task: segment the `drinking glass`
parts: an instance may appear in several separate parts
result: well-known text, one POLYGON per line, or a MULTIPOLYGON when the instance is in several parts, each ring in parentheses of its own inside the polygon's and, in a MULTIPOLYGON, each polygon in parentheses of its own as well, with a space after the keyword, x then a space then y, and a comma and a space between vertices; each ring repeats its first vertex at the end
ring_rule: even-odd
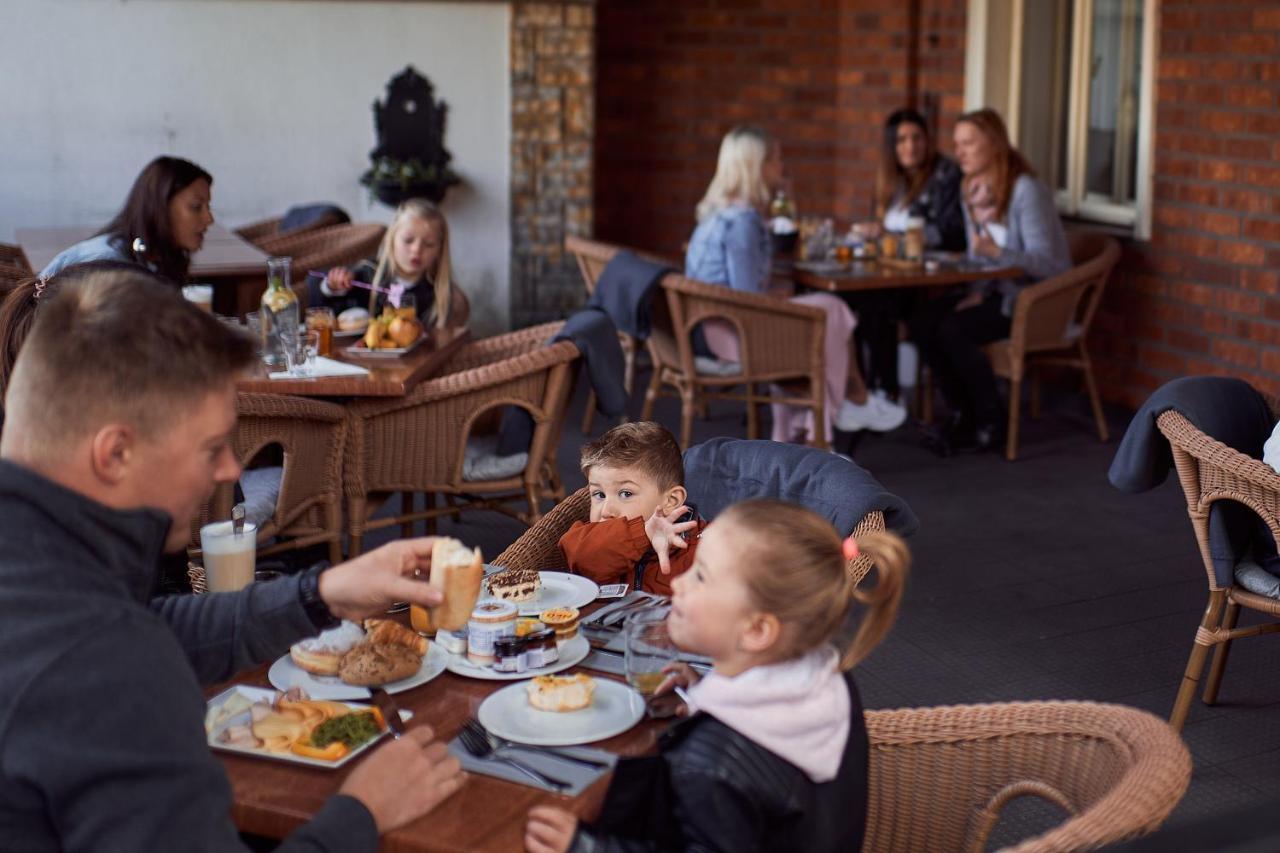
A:
POLYGON ((319 332, 319 342, 318 355, 323 356, 330 356, 332 347, 332 335, 336 322, 334 311, 327 307, 313 307, 306 310, 306 329, 319 332))
POLYGON ((200 533, 200 539, 206 578, 206 587, 209 592, 238 591, 253 582, 256 559, 256 525, 246 521, 241 532, 236 533, 232 521, 223 521, 202 526, 200 533))
POLYGON ((310 376, 314 371, 320 340, 320 332, 315 330, 297 329, 293 335, 282 334, 282 343, 288 371, 292 376, 305 377, 310 376))
POLYGON ((665 608, 653 608, 629 614, 624 623, 624 671, 628 683, 645 697, 651 696, 664 679, 663 667, 677 659, 677 650, 668 633, 665 608))
POLYGON ((193 284, 184 286, 182 290, 185 299, 195 304, 203 310, 213 313, 213 286, 206 284, 193 284))

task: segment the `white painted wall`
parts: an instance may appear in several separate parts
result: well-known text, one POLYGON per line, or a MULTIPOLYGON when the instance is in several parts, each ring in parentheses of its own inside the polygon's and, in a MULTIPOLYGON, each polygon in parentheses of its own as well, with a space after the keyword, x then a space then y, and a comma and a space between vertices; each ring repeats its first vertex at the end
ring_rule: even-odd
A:
POLYGON ((368 199, 357 181, 375 144, 371 105, 389 78, 410 63, 435 83, 437 96, 450 104, 445 142, 464 181, 445 199, 459 281, 471 296, 479 333, 505 328, 508 314, 510 93, 508 3, 306 2, 299 0, 0 0, 0 241, 12 242, 15 227, 104 223, 118 210, 138 170, 157 154, 172 154, 194 160, 214 176, 214 214, 231 227, 282 212, 289 204, 320 200, 337 202, 357 220, 389 220, 391 210, 368 199))

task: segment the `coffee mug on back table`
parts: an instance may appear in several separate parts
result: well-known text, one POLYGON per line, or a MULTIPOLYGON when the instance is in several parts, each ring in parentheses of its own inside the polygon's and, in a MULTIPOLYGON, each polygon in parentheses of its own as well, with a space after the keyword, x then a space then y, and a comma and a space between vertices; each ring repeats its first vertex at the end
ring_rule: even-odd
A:
POLYGON ((200 536, 207 592, 226 592, 240 590, 254 581, 256 561, 256 525, 246 522, 241 533, 235 533, 231 520, 209 524, 201 527, 200 536))
POLYGON ((184 286, 182 290, 184 298, 206 311, 212 313, 213 311, 213 286, 206 284, 195 284, 184 286))

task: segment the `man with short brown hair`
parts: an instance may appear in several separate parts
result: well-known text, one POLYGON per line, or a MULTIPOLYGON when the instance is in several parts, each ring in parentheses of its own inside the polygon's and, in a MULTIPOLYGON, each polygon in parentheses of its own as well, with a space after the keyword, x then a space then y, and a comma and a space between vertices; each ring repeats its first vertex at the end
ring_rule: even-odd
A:
MULTIPOLYGON (((6 638, 0 664, 0 848, 30 850, 243 850, 229 815, 231 789, 204 741, 202 684, 214 683, 286 652, 292 643, 346 619, 374 615, 396 600, 437 605, 440 592, 411 578, 429 565, 432 539, 399 541, 332 569, 322 567, 229 594, 149 599, 160 553, 184 548, 193 518, 216 484, 235 481, 241 469, 228 444, 235 425, 236 378, 254 359, 253 345, 143 271, 89 273, 68 285, 42 309, 17 359, 6 395, 6 422, 0 442, 0 620, 6 638)), ((312 820, 286 839, 279 850, 375 850, 379 835, 424 815, 462 784, 460 769, 426 725, 364 758, 312 820)))

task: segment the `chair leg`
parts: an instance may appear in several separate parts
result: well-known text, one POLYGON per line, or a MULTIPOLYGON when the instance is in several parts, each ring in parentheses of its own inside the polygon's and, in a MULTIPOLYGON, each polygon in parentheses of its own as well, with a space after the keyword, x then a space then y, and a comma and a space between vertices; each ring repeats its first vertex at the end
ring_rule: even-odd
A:
POLYGON ((1109 433, 1093 374, 1091 362, 1082 343, 1079 348, 1084 379, 1100 440, 1105 443, 1109 440, 1109 433))
POLYGON ((584 435, 589 435, 592 430, 597 402, 594 390, 589 390, 581 426, 581 430, 584 435))
MULTIPOLYGON (((415 510, 415 495, 411 492, 403 492, 401 495, 401 511, 402 515, 411 515, 415 510)), ((414 522, 405 522, 400 525, 401 535, 402 538, 413 538, 414 534, 414 522)))
POLYGON ((1209 648, 1209 644, 1201 642, 1201 634, 1217 629, 1221 621, 1225 599, 1225 590, 1216 590, 1211 592, 1183 677, 1170 719, 1170 725, 1176 731, 1180 732, 1189 713, 1191 703, 1197 690, 1199 680, 1209 648))
POLYGON ((759 438, 759 417, 758 408, 755 396, 756 388, 752 385, 748 385, 747 390, 747 438, 750 440, 755 440, 759 438))
POLYGON ((636 361, 637 341, 633 338, 628 337, 627 342, 623 347, 624 357, 624 389, 629 397, 632 392, 634 387, 634 381, 636 365, 636 361))
POLYGON ((682 400, 681 415, 681 450, 687 450, 691 443, 693 421, 697 402, 693 388, 682 389, 681 396, 682 400))
POLYGON ((362 554, 362 541, 367 509, 367 498, 362 496, 358 498, 349 497, 347 502, 349 519, 348 542, 348 559, 352 559, 362 554))
MULTIPOLYGON (((437 535, 438 529, 438 519, 435 517, 430 517, 425 520, 424 526, 426 535, 431 536, 437 535)), ((434 509, 437 503, 435 492, 428 492, 424 494, 424 511, 428 511, 434 509)))
POLYGON ((1017 452, 1021 391, 1021 378, 1014 378, 1010 381, 1006 452, 1006 459, 1011 462, 1016 460, 1017 452))
POLYGON ((444 497, 447 505, 453 509, 450 515, 451 520, 456 523, 461 522, 461 512, 462 502, 454 495, 446 493, 444 497))
POLYGON ((1032 367, 1031 371, 1029 395, 1030 396, 1029 407, 1029 414, 1032 419, 1039 419, 1041 416, 1041 389, 1040 372, 1038 367, 1032 367))
POLYGON ((535 484, 527 484, 525 490, 529 509, 528 518, 528 524, 532 526, 537 523, 541 516, 540 507, 540 499, 539 490, 535 484))
POLYGON ((919 416, 922 423, 927 425, 932 423, 934 419, 933 405, 934 399, 932 374, 927 366, 921 365, 917 387, 920 395, 919 408, 919 416))
MULTIPOLYGON (((1212 705, 1216 703, 1221 680, 1224 673, 1232 641, 1226 640, 1218 644, 1210 669, 1203 696, 1204 704, 1212 705)), ((1229 631, 1235 628, 1239 617, 1240 609, 1239 605, 1230 601, 1226 606, 1222 624, 1223 628, 1229 631)))
POLYGON ((641 421, 651 421, 654 407, 661 385, 661 368, 655 365, 651 379, 646 392, 641 414, 641 421))

